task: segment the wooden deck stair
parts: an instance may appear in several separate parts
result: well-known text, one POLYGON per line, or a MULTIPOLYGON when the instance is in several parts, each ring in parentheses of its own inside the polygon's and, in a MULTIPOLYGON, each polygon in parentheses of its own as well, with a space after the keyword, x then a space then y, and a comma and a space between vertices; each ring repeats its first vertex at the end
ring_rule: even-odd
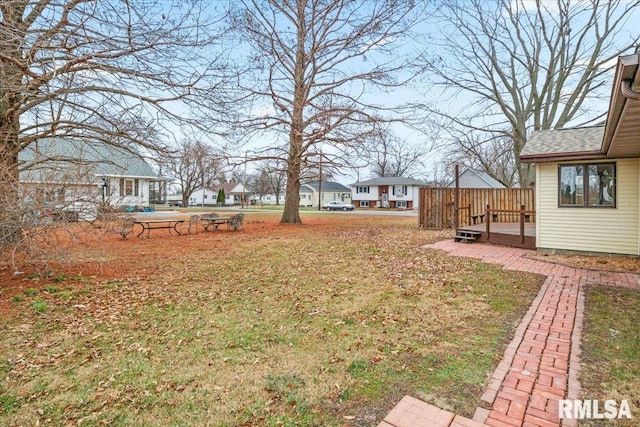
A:
POLYGON ((481 232, 461 229, 457 229, 454 239, 455 242, 472 243, 476 241, 482 234, 481 232))

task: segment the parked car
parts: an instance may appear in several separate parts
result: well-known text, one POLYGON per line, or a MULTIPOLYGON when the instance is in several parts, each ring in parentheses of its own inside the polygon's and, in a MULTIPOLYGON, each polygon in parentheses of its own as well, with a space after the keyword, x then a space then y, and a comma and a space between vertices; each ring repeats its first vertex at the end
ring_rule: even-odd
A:
POLYGON ((332 201, 323 205, 323 208, 327 210, 352 210, 354 209, 354 205, 345 203, 342 201, 332 201))

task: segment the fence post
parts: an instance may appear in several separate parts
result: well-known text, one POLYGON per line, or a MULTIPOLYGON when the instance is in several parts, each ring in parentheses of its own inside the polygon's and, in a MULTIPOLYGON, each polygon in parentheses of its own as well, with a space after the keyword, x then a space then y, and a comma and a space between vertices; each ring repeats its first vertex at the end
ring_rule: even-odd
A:
POLYGON ((524 220, 525 216, 525 205, 521 205, 520 208, 521 208, 520 213, 520 230, 521 244, 525 243, 524 242, 525 230, 524 220))
POLYGON ((459 166, 457 163, 455 166, 455 187, 454 212, 455 216, 454 221, 454 226, 456 230, 459 228, 459 188, 459 166))
POLYGON ((486 228, 487 240, 491 239, 490 238, 490 206, 488 203, 486 206, 485 219, 486 217, 486 228))

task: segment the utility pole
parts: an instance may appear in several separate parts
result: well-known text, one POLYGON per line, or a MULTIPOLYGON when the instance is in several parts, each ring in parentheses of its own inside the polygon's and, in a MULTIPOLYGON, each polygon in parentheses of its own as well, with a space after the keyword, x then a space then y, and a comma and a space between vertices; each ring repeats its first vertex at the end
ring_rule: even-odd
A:
POLYGON ((244 209, 245 203, 245 193, 247 178, 247 167, 248 151, 245 151, 245 158, 244 165, 243 180, 242 197, 241 208, 244 209))
POLYGON ((319 153, 320 157, 319 166, 319 174, 318 195, 319 199, 318 202, 318 210, 320 211, 322 208, 322 162, 323 158, 322 154, 322 150, 320 149, 319 153))

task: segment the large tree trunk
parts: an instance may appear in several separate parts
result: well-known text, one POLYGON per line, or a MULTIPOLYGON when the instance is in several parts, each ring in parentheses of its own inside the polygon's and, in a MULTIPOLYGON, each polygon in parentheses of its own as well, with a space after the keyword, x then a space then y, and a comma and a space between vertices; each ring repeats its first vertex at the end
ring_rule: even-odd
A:
POLYGON ((300 166, 301 158, 302 138, 301 134, 296 135, 296 131, 292 131, 290 138, 290 146, 287 169, 287 181, 285 195, 285 203, 282 217, 280 222, 283 224, 287 223, 292 224, 302 224, 299 212, 300 188, 300 166))
MULTIPOLYGON (((21 148, 19 144, 20 122, 18 113, 21 103, 21 97, 20 93, 22 82, 23 73, 18 64, 22 63, 21 37, 12 37, 6 32, 0 32, 0 51, 4 57, 13 59, 0 61, 0 246, 12 243, 20 239, 22 230, 20 222, 21 217, 18 184, 19 175, 18 154, 21 148)), ((4 27, 20 28, 19 20, 24 6, 5 5, 1 10, 4 27)))
MULTIPOLYGON (((299 213, 301 163, 303 154, 304 132, 304 107, 307 101, 307 88, 305 84, 306 55, 305 48, 306 32, 299 28, 297 35, 296 57, 293 84, 294 82, 291 126, 289 136, 289 151, 287 165, 287 183, 285 204, 281 223, 302 224, 299 213)), ((298 5, 298 15, 301 23, 305 21, 305 4, 301 1, 298 5)))
POLYGON ((300 183, 299 178, 296 178, 289 174, 288 175, 289 181, 287 182, 287 186, 285 194, 285 201, 283 213, 280 223, 283 224, 287 223, 290 224, 302 224, 299 213, 299 201, 300 183))

